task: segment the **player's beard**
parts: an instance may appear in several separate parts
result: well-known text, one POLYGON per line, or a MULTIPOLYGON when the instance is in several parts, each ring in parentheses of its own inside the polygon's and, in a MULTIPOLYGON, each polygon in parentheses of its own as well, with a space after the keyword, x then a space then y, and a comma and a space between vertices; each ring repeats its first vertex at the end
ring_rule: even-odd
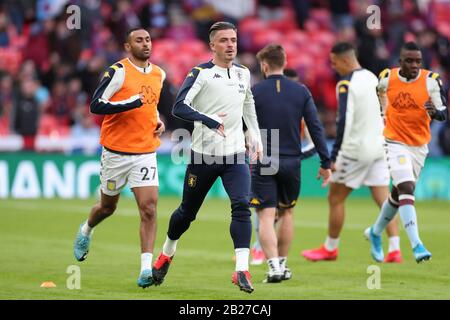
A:
POLYGON ((138 60, 143 61, 147 61, 149 58, 151 53, 151 49, 148 54, 143 51, 145 50, 141 50, 137 51, 137 50, 133 52, 133 56, 138 60))

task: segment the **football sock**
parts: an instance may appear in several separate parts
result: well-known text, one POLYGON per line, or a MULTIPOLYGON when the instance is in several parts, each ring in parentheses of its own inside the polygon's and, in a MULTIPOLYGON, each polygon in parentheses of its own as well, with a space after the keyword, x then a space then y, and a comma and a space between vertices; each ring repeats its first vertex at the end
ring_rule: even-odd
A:
POLYGON ((89 227, 88 222, 86 221, 81 228, 81 233, 85 236, 91 237, 90 236, 92 235, 93 231, 94 228, 89 227))
POLYGON ((278 260, 279 258, 279 263, 281 272, 282 272, 283 274, 286 269, 287 261, 287 257, 279 257, 278 260))
POLYGON ((178 240, 171 240, 167 235, 163 248, 163 253, 165 256, 172 257, 175 253, 178 240))
POLYGON ((375 235, 379 236, 394 217, 398 209, 398 207, 394 206, 391 202, 391 201, 387 199, 383 204, 381 210, 381 211, 373 227, 372 231, 375 235))
POLYGON ((328 236, 327 237, 325 243, 325 247, 327 251, 333 251, 338 248, 339 242, 339 238, 332 238, 328 236))
POLYGON ((249 252, 250 252, 249 248, 237 248, 235 249, 236 261, 236 266, 235 271, 248 271, 249 269, 249 261, 248 263, 249 257, 249 252))
POLYGON ((389 237, 389 247, 388 251, 389 253, 395 251, 400 250, 400 237, 398 236, 391 236, 393 237, 389 237))
POLYGON ((148 269, 152 269, 152 262, 153 254, 151 253, 146 252, 141 254, 141 272, 144 270, 148 269))
POLYGON ((414 196, 410 195, 399 195, 400 204, 399 209, 400 216, 409 239, 412 247, 413 248, 418 244, 422 243, 419 237, 418 231, 416 211, 414 205, 414 196))
POLYGON ((269 259, 268 258, 267 263, 269 267, 269 270, 270 272, 280 274, 281 272, 279 259, 278 257, 274 257, 274 258, 269 259))

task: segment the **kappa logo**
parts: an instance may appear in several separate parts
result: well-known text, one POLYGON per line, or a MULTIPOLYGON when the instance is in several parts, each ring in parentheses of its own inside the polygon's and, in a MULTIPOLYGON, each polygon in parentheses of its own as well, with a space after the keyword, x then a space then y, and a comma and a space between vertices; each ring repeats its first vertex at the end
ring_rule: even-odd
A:
POLYGON ((216 73, 215 73, 213 77, 213 79, 216 78, 222 78, 222 76, 216 73))
POLYGON ((194 188, 196 185, 197 180, 197 176, 192 174, 189 174, 188 181, 188 183, 187 181, 189 187, 194 188))
POLYGON ((392 106, 396 109, 408 109, 419 108, 415 101, 409 92, 400 92, 395 98, 394 103, 393 101, 392 106))
POLYGON ((144 104, 155 104, 157 100, 157 96, 156 95, 153 91, 152 87, 148 85, 143 85, 142 84, 140 93, 144 96, 143 97, 144 104))

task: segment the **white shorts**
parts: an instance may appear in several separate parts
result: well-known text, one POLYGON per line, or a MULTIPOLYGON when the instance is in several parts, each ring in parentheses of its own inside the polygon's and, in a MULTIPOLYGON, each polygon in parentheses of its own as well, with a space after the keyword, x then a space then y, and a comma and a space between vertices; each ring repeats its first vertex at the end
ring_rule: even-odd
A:
POLYGON ((100 173, 101 189, 104 194, 111 196, 119 194, 124 186, 128 183, 130 188, 150 186, 158 186, 158 175, 156 153, 152 153, 135 155, 124 155, 108 151, 103 147, 101 158, 101 169, 100 173))
POLYGON ((386 142, 385 146, 390 174, 392 178, 394 187, 403 182, 410 181, 416 182, 419 177, 421 170, 424 165, 426 157, 428 153, 428 146, 424 145, 416 147, 398 143, 386 142))
POLYGON ((361 187, 361 185, 370 186, 388 186, 390 180, 388 168, 387 164, 384 158, 380 158, 370 162, 359 161, 345 156, 339 153, 335 164, 336 170, 331 177, 331 182, 343 184, 352 189, 357 189, 361 187))

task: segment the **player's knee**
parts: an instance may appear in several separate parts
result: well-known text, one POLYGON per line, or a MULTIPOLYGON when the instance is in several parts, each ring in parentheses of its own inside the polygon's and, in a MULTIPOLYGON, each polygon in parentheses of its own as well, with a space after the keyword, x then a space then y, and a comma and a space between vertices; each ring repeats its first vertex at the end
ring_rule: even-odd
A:
POLYGON ((334 193, 329 192, 328 195, 328 202, 330 206, 333 206, 341 204, 343 201, 342 197, 334 193))
POLYGON ((283 209, 279 209, 277 215, 278 213, 278 217, 282 217, 291 216, 293 213, 293 208, 285 208, 283 209))
POLYGON ((391 193, 390 192, 390 197, 394 200, 398 202, 398 195, 399 197, 398 189, 395 187, 393 187, 391 193))
POLYGON ((199 210, 199 206, 188 206, 182 203, 177 209, 174 213, 175 214, 181 218, 183 220, 187 220, 191 222, 194 221, 199 210))
POLYGON ((147 202, 139 205, 139 209, 142 221, 143 220, 154 220, 156 217, 156 203, 154 202, 147 202))
POLYGON ((117 207, 118 206, 114 203, 103 203, 105 204, 101 204, 100 211, 102 215, 108 216, 112 215, 115 211, 117 207))
POLYGON ((248 199, 245 197, 241 197, 237 199, 234 199, 232 202, 232 211, 235 212, 246 211, 250 212, 249 209, 249 199, 248 199))
POLYGON ((401 183, 397 186, 398 192, 401 195, 414 195, 415 187, 415 186, 414 182, 410 181, 408 181, 406 182, 401 183))
POLYGON ((251 223, 251 215, 250 211, 237 211, 232 213, 232 220, 242 222, 251 223))

